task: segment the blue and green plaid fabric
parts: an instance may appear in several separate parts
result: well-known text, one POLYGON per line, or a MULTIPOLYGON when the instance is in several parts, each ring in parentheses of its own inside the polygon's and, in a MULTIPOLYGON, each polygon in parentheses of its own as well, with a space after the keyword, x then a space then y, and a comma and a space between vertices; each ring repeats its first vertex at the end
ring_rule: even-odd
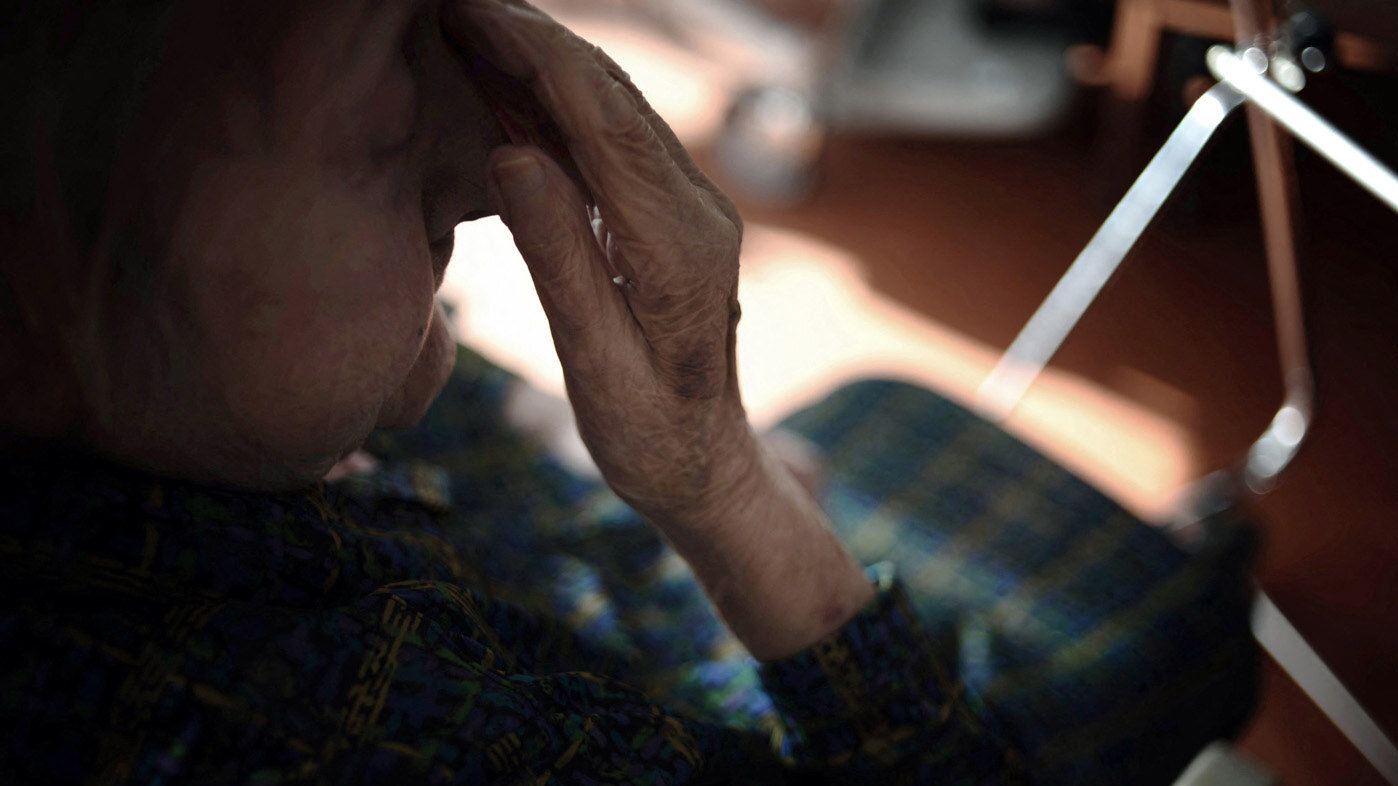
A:
POLYGON ((1229 513, 1201 523, 1202 536, 1187 552, 1057 465, 973 414, 916 386, 873 380, 845 388, 783 424, 814 442, 834 469, 822 502, 844 541, 864 562, 892 561, 937 651, 937 660, 953 668, 976 712, 996 718, 1026 760, 1035 783, 1170 783, 1206 742, 1234 734, 1249 715, 1255 698, 1258 652, 1247 623, 1252 595, 1249 572, 1256 546, 1254 529, 1229 513))
POLYGON ((1167 783, 1203 744, 1236 728, 1251 705, 1256 656, 1246 626, 1248 529, 1214 520, 1198 550, 1187 553, 1024 445, 929 392, 893 382, 868 382, 847 388, 785 423, 825 451, 829 478, 823 501, 838 529, 880 583, 876 600, 842 630, 792 659, 759 665, 725 632, 683 562, 603 485, 574 475, 504 424, 503 403, 516 379, 463 349, 453 378, 420 426, 372 439, 381 470, 296 494, 252 494, 154 478, 97 462, 52 458, 9 463, 0 473, 0 578, 8 601, 0 615, 0 782, 651 783, 684 782, 1167 783))

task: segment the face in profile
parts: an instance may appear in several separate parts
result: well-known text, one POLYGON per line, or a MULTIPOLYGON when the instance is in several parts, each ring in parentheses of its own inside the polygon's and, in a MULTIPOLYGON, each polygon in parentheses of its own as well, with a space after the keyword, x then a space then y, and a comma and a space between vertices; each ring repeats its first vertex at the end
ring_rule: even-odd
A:
MULTIPOLYGON (((151 469, 248 485, 295 485, 318 477, 377 426, 404 425, 421 415, 450 371, 454 348, 432 301, 451 253, 454 225, 487 213, 483 182, 486 156, 504 137, 458 50, 440 28, 438 2, 380 2, 322 2, 265 10, 251 35, 215 10, 182 8, 171 25, 172 41, 147 112, 159 133, 132 143, 179 151, 162 164, 162 199, 138 220, 160 227, 164 252, 151 309, 161 309, 174 329, 156 339, 137 332, 118 356, 126 369, 145 369, 143 342, 160 341, 161 373, 117 373, 112 424, 97 440, 100 449, 151 469), (238 67, 223 69, 199 62, 204 52, 225 52, 238 67)), ((245 22, 258 16, 244 9, 234 12, 245 22)))

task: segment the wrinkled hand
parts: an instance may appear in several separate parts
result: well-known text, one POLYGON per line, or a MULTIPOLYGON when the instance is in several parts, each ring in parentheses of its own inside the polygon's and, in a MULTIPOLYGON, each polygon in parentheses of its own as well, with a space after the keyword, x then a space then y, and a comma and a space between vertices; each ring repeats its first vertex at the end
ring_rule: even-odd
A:
POLYGON ((752 434, 738 394, 735 365, 736 294, 742 222, 730 201, 707 180, 615 62, 520 0, 453 0, 443 9, 443 24, 518 143, 491 154, 487 190, 521 251, 548 319, 581 436, 611 488, 667 535, 739 640, 759 659, 780 658, 802 650, 841 625, 873 596, 871 586, 806 492, 752 434))
MULTIPOLYGON (((549 155, 533 144, 499 148, 491 157, 488 190, 530 270, 552 332, 581 435, 603 475, 622 498, 660 525, 699 526, 735 497, 761 462, 739 398, 733 352, 739 311, 736 294, 742 222, 733 204, 706 178, 621 69, 603 53, 525 3, 508 0, 461 0, 444 10, 444 27, 457 44, 527 87, 566 148, 549 155)), ((513 137, 538 138, 515 128, 513 137)))

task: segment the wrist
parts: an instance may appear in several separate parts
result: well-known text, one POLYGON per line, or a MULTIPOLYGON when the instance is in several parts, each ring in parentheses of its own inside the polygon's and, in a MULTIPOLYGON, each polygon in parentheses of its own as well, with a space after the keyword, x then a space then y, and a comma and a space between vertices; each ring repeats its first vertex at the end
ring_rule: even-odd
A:
POLYGON ((818 505, 782 464, 749 430, 748 439, 729 464, 735 470, 725 486, 715 488, 709 503, 701 507, 702 520, 685 524, 674 522, 660 527, 691 566, 726 623, 753 655, 763 660, 777 659, 799 652, 842 626, 875 595, 864 572, 836 536, 818 505))
POLYGON ((724 409, 689 422, 686 428, 692 433, 705 435, 704 440, 679 447, 668 456, 681 470, 671 473, 675 478, 648 497, 622 493, 623 498, 660 530, 673 539, 683 540, 690 535, 716 536, 716 531, 752 520, 753 504, 771 495, 773 483, 763 445, 753 431, 741 407, 724 409))

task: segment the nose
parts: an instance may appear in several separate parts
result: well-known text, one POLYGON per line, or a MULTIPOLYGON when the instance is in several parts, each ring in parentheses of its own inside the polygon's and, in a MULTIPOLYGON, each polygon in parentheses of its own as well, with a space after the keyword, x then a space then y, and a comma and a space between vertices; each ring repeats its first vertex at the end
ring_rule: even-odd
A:
POLYGON ((410 64, 418 81, 421 131, 427 138, 427 155, 423 175, 423 208, 429 239, 435 241, 444 237, 461 221, 493 214, 485 195, 485 164, 491 150, 507 141, 505 132, 479 86, 474 82, 461 53, 446 39, 434 10, 424 14, 405 46, 410 64))

